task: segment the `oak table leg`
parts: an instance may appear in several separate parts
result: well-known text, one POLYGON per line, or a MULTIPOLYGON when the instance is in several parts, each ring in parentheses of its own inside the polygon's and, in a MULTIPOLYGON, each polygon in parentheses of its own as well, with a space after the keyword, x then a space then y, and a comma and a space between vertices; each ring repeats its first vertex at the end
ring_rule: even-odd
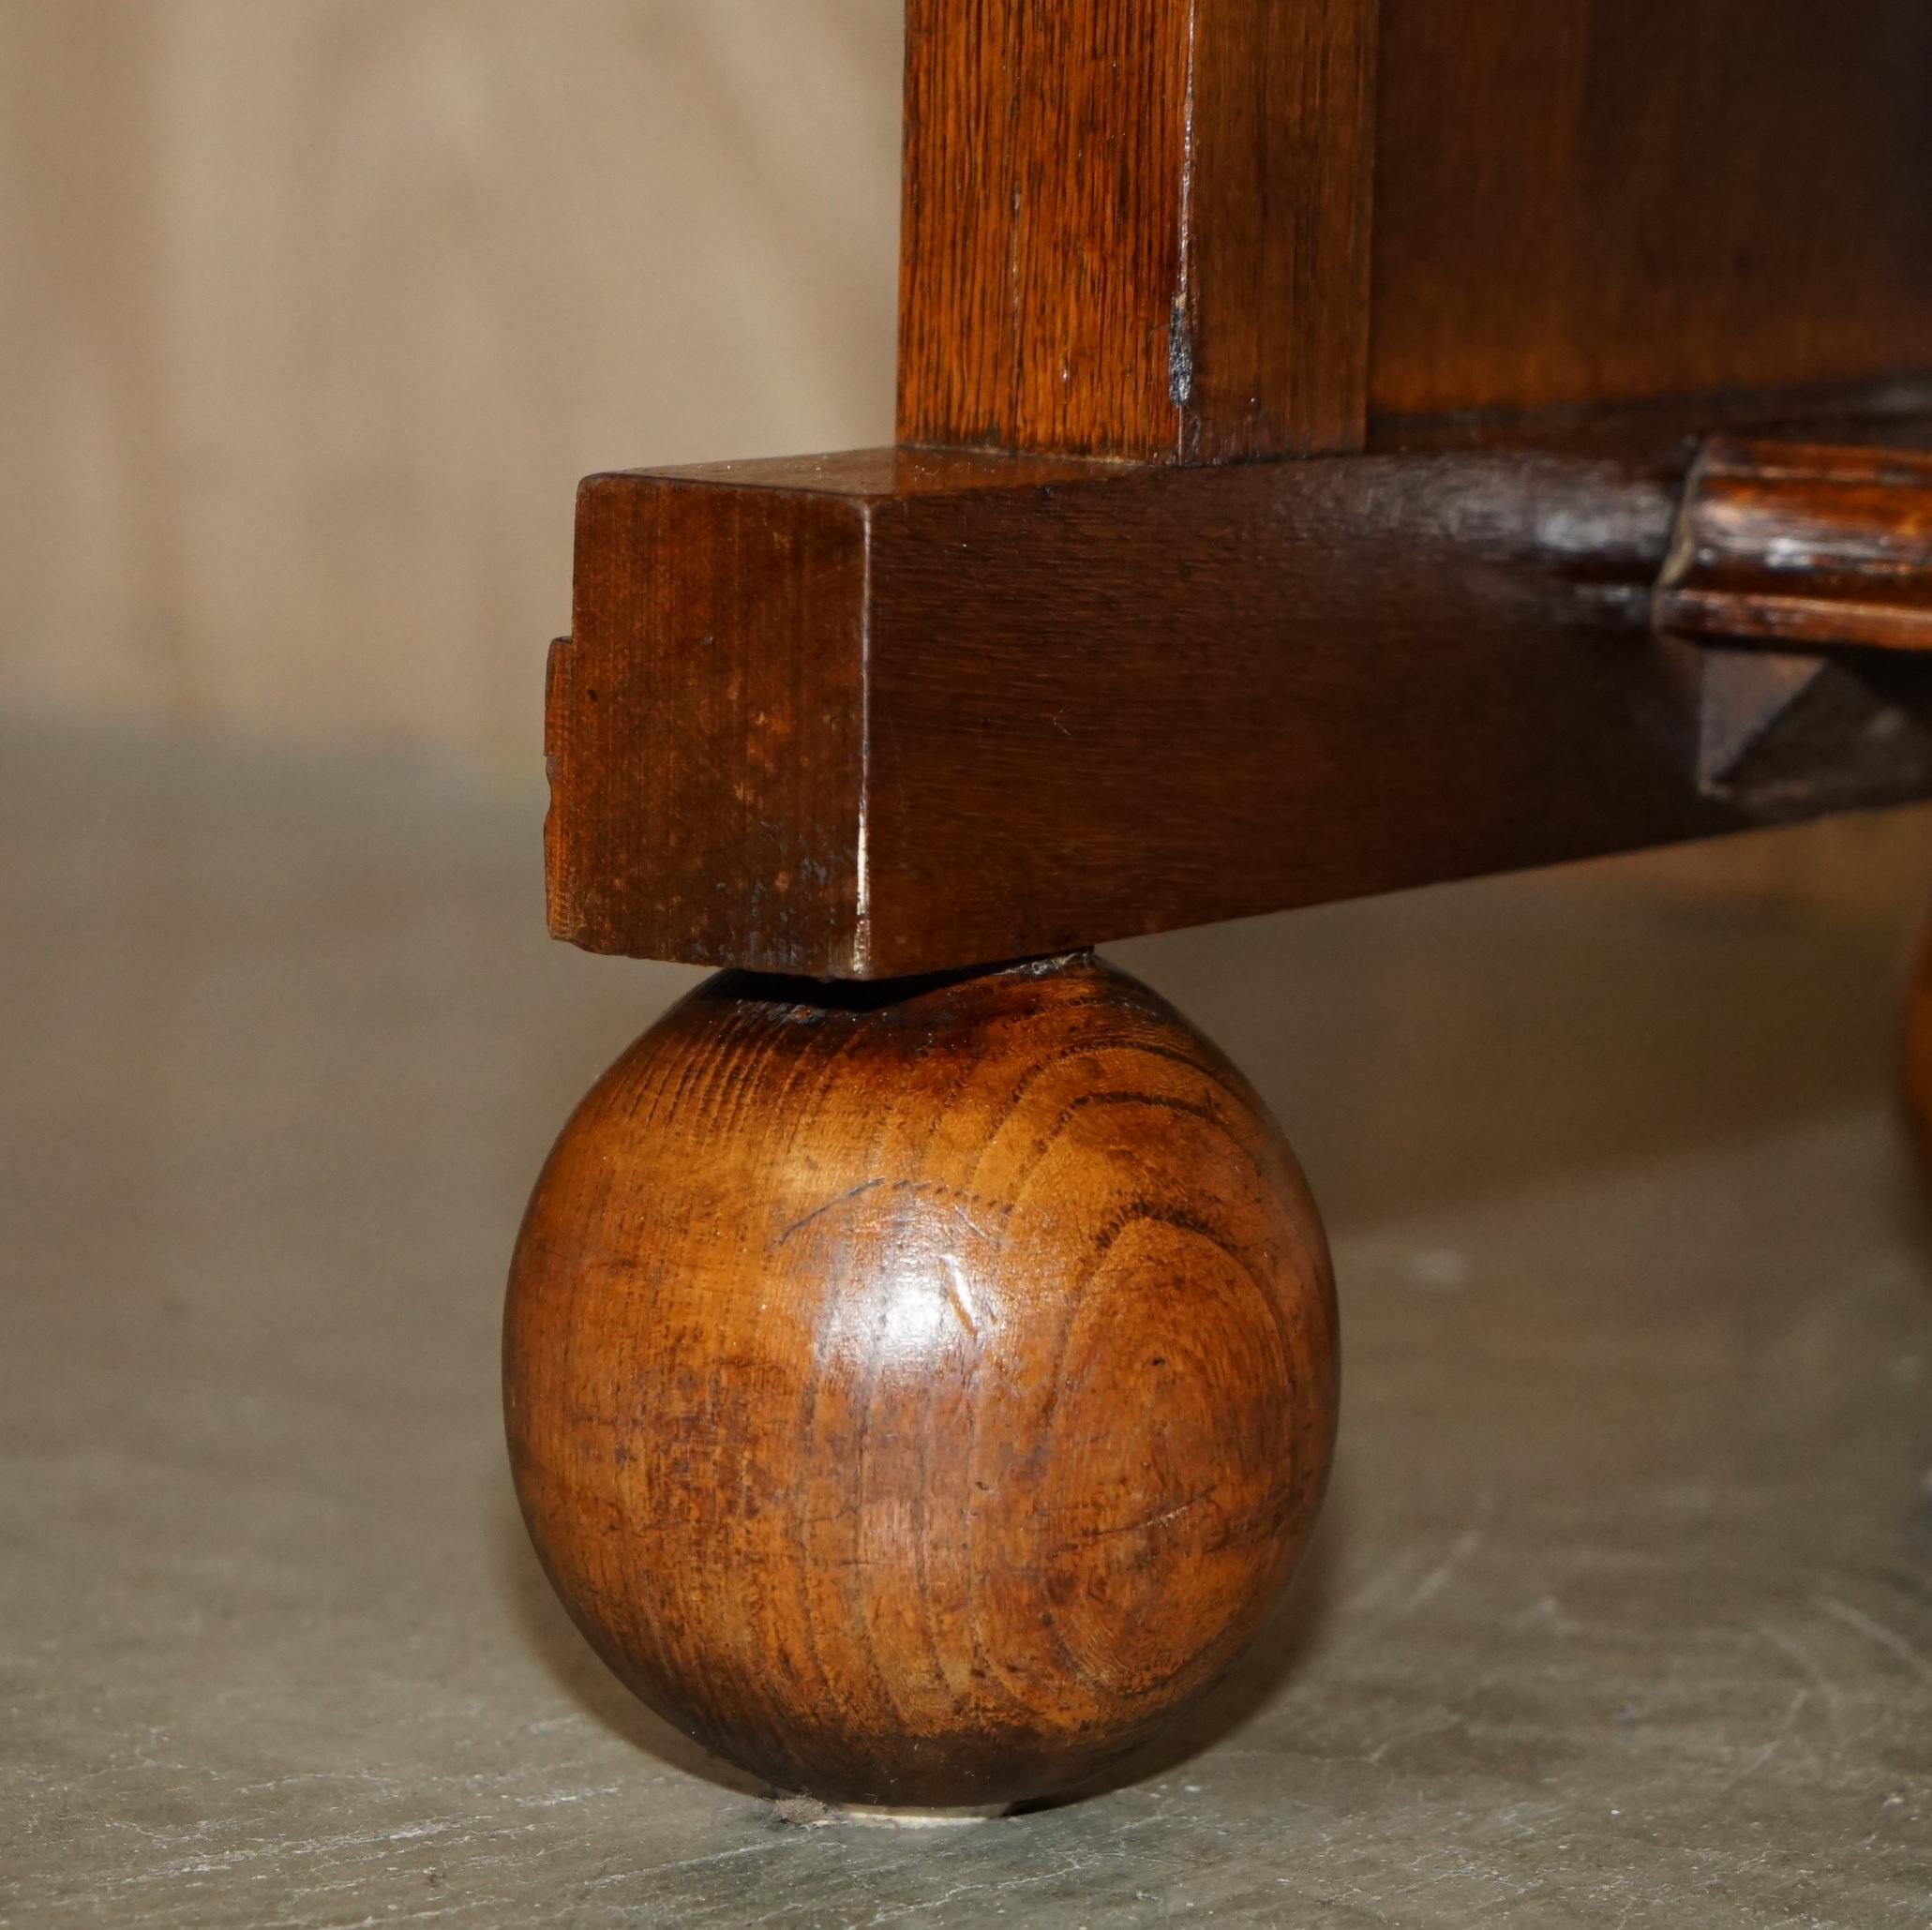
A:
POLYGON ((1331 1459, 1338 1393, 1337 1318, 1325 1239, 1295 1159, 1256 1095, 1221 1055, 1145 985, 1082 953, 961 978, 838 986, 725 972, 697 989, 618 1060, 566 1125, 533 1195, 513 1264, 504 1339, 507 1424, 518 1493, 539 1553, 575 1619, 615 1671, 663 1715, 775 1788, 840 1804, 970 1813, 1067 1790, 1123 1755, 1233 1662, 1284 1586, 1311 1528, 1331 1459))

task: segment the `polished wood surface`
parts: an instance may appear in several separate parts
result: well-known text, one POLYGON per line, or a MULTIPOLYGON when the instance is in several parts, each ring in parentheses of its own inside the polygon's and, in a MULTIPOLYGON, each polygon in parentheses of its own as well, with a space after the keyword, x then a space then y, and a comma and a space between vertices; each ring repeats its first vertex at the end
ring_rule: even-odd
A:
POLYGON ((1658 626, 1687 636, 1761 641, 1788 648, 1932 650, 1932 451, 1856 445, 1837 446, 1721 438, 1709 442, 1693 469, 1654 609, 1658 626))
POLYGON ((1355 448, 1369 427, 1467 411, 1512 411, 1879 380, 1932 369, 1932 13, 1911 0, 1853 0, 1830 7, 1731 0, 1496 0, 1474 9, 1456 0, 910 0, 898 433, 911 442, 1204 462, 1355 448))
POLYGON ((1378 67, 1370 404, 1373 417, 1565 405, 1880 378, 1932 368, 1932 10, 1916 0, 1383 0, 1378 67))
POLYGON ((694 935, 709 962, 778 966, 801 916, 834 914, 854 927, 859 916, 854 868, 864 753, 862 652, 815 647, 839 617, 865 596, 866 562, 846 501, 831 495, 741 490, 726 505, 693 489, 654 493, 648 525, 632 519, 623 492, 593 478, 579 491, 574 632, 551 646, 546 700, 546 748, 552 800, 546 829, 550 927, 562 936, 589 928, 601 903, 647 901, 694 935), (737 946, 728 928, 739 886, 756 896, 758 920, 779 935, 771 945, 737 946), (634 651, 623 640, 639 626, 651 644, 634 651))
MULTIPOLYGON (((581 498, 577 617, 550 708, 552 930, 592 950, 859 978, 965 965, 1171 927, 1738 828, 1821 805, 1822 795, 1783 785, 1712 793, 1700 737, 1708 709, 1696 652, 1653 639, 1652 595, 1672 532, 1689 443, 1679 436, 1616 454, 1463 452, 1182 471, 907 453, 594 478, 581 498)), ((1920 769, 1853 758, 1833 803, 1910 795, 1920 769)), ((1916 743, 1910 690, 1896 690, 1897 745, 1916 743)))
POLYGON ((906 126, 898 432, 905 441, 1206 462, 1360 446, 1366 396, 1375 0, 910 0, 907 11, 906 126))
POLYGON ((1284 1581, 1318 1502, 1335 1422, 1334 1308, 1318 1221, 1287 1149, 1236 1074, 1146 991, 1074 951, 1101 939, 1714 831, 1932 787, 1932 729, 1920 665, 1797 673, 1659 621, 1688 579, 1660 589, 1699 442, 1720 425, 1771 432, 1836 397, 1835 443, 1894 430, 1932 342, 1926 11, 1903 0, 1835 7, 1432 0, 910 0, 898 451, 591 478, 579 498, 574 628, 550 659, 550 926, 582 947, 837 979, 716 979, 637 1043, 566 1128, 532 1203, 514 1268, 504 1353, 512 1455, 530 1527, 564 1600, 617 1672, 677 1723, 779 1787, 846 1803, 968 1806, 1056 1792, 1115 1759, 1227 1664, 1284 1581), (919 984, 901 976, 1053 954, 1044 961, 919 984))
POLYGON ((836 1801, 945 1806, 1058 1793, 1132 1747, 1165 1713, 1202 1692, 1241 1649, 1286 1580, 1319 1504, 1338 1401, 1335 1311, 1324 1234, 1291 1152, 1249 1085, 1146 987, 1086 956, 933 984, 844 992, 728 973, 703 985, 618 1061, 565 1128, 531 1203, 513 1268, 504 1352, 509 1441, 521 1501, 544 1563, 579 1624, 620 1676, 676 1724, 777 1787, 836 1801))

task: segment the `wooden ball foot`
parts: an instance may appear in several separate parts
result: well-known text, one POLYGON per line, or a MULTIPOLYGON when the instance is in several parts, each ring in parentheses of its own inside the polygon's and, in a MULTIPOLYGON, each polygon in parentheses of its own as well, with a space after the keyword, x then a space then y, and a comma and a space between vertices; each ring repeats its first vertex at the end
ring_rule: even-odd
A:
POLYGON ((1233 1662, 1285 1584, 1312 1524, 1331 1457, 1338 1392, 1334 1293, 1322 1227, 1291 1152, 1257 1098, 1228 1063, 1146 986, 1086 955, 945 981, 841 989, 726 972, 686 998, 614 1065, 568 1123, 535 1189, 512 1266, 505 1331, 506 1418, 516 1483, 537 1549, 577 1623, 617 1674, 670 1721, 777 1788, 836 1803, 928 1809, 996 1805, 1066 1790, 1125 1753, 1233 1662))

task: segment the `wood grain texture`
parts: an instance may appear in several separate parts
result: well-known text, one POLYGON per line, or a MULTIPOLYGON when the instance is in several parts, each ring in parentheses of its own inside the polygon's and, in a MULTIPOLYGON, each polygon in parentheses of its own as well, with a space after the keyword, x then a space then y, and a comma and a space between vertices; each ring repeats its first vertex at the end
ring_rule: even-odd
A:
MULTIPOLYGON (((653 943, 709 963, 871 978, 869 928, 871 491, 966 492, 1011 481, 1008 466, 983 457, 909 453, 719 465, 653 477, 622 474, 588 478, 578 493, 574 634, 552 646, 546 705, 546 743, 552 800, 545 831, 551 932, 596 950, 635 950, 641 918, 653 943)), ((1039 463, 1026 471, 1042 486, 1087 473, 1078 465, 1039 463)))
POLYGON ((1722 438, 1708 442, 1692 471, 1654 607, 1658 626, 1686 636, 1761 641, 1785 648, 1932 649, 1932 452, 1722 438))
MULTIPOLYGON (((1658 450, 1580 456, 1469 453, 1186 470, 900 452, 595 479, 586 489, 572 681, 552 705, 553 800, 548 841, 553 931, 589 949, 842 977, 881 977, 1048 952, 1124 935, 1738 828, 1806 808, 1800 791, 1709 793, 1700 777, 1699 655, 1654 638, 1649 621, 1686 460, 1680 437, 1658 450)), ((1879 801, 1914 780, 1854 756, 1833 801, 1879 801)))
POLYGON ((689 996, 607 1073, 564 1130, 532 1198, 512 1271, 505 1331, 506 1416, 518 1492, 539 1553, 575 1618, 617 1673, 672 1722, 776 1787, 835 1801, 947 1806, 1061 1792, 1133 1746, 1165 1713, 1204 1691, 1241 1649, 1285 1582, 1320 1503, 1337 1417, 1337 1343, 1330 1268, 1319 1222, 1289 1148, 1240 1075, 1148 989, 1086 956, 873 995, 726 973, 689 996))
POLYGON ((1359 447, 1365 413, 1375 4, 1359 0, 910 0, 907 11, 906 153, 902 258, 899 436, 912 442, 1205 462, 1359 447))
POLYGON ((1533 407, 1924 373, 1932 363, 1932 12, 1916 0, 1845 0, 1832 7, 1752 0, 1384 0, 1380 37, 1370 407, 1376 417, 1533 407))
POLYGON ((552 646, 545 708, 553 802, 547 829, 551 929, 578 929, 593 898, 645 893, 703 947, 729 958, 746 892, 773 940, 738 960, 757 965, 784 953, 798 913, 855 925, 861 917, 858 851, 864 774, 862 651, 799 648, 840 623, 864 601, 867 566, 862 527, 841 498, 736 490, 727 503, 695 491, 617 489, 592 478, 579 492, 575 635, 552 646), (646 613, 655 648, 638 652, 607 647, 606 612, 646 613), (595 773, 625 772, 621 795, 595 773))

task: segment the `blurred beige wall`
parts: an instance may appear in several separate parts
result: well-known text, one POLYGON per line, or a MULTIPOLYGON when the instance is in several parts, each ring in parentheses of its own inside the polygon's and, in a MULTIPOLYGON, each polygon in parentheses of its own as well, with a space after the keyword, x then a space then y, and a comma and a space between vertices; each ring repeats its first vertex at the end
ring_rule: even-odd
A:
MULTIPOLYGON (((902 0, 0 0, 0 714, 52 710, 183 723, 260 738, 412 742, 535 778, 544 646, 567 624, 571 496, 591 469, 865 444, 891 437, 902 0)), ((1924 836, 1907 814, 1655 860, 1686 888, 1859 901, 1888 841, 1924 836)))
POLYGON ((900 0, 0 0, 0 709, 85 708, 262 734, 403 739, 525 766, 536 758, 543 646, 567 623, 571 495, 581 473, 605 467, 852 445, 890 439, 899 140, 900 0))

